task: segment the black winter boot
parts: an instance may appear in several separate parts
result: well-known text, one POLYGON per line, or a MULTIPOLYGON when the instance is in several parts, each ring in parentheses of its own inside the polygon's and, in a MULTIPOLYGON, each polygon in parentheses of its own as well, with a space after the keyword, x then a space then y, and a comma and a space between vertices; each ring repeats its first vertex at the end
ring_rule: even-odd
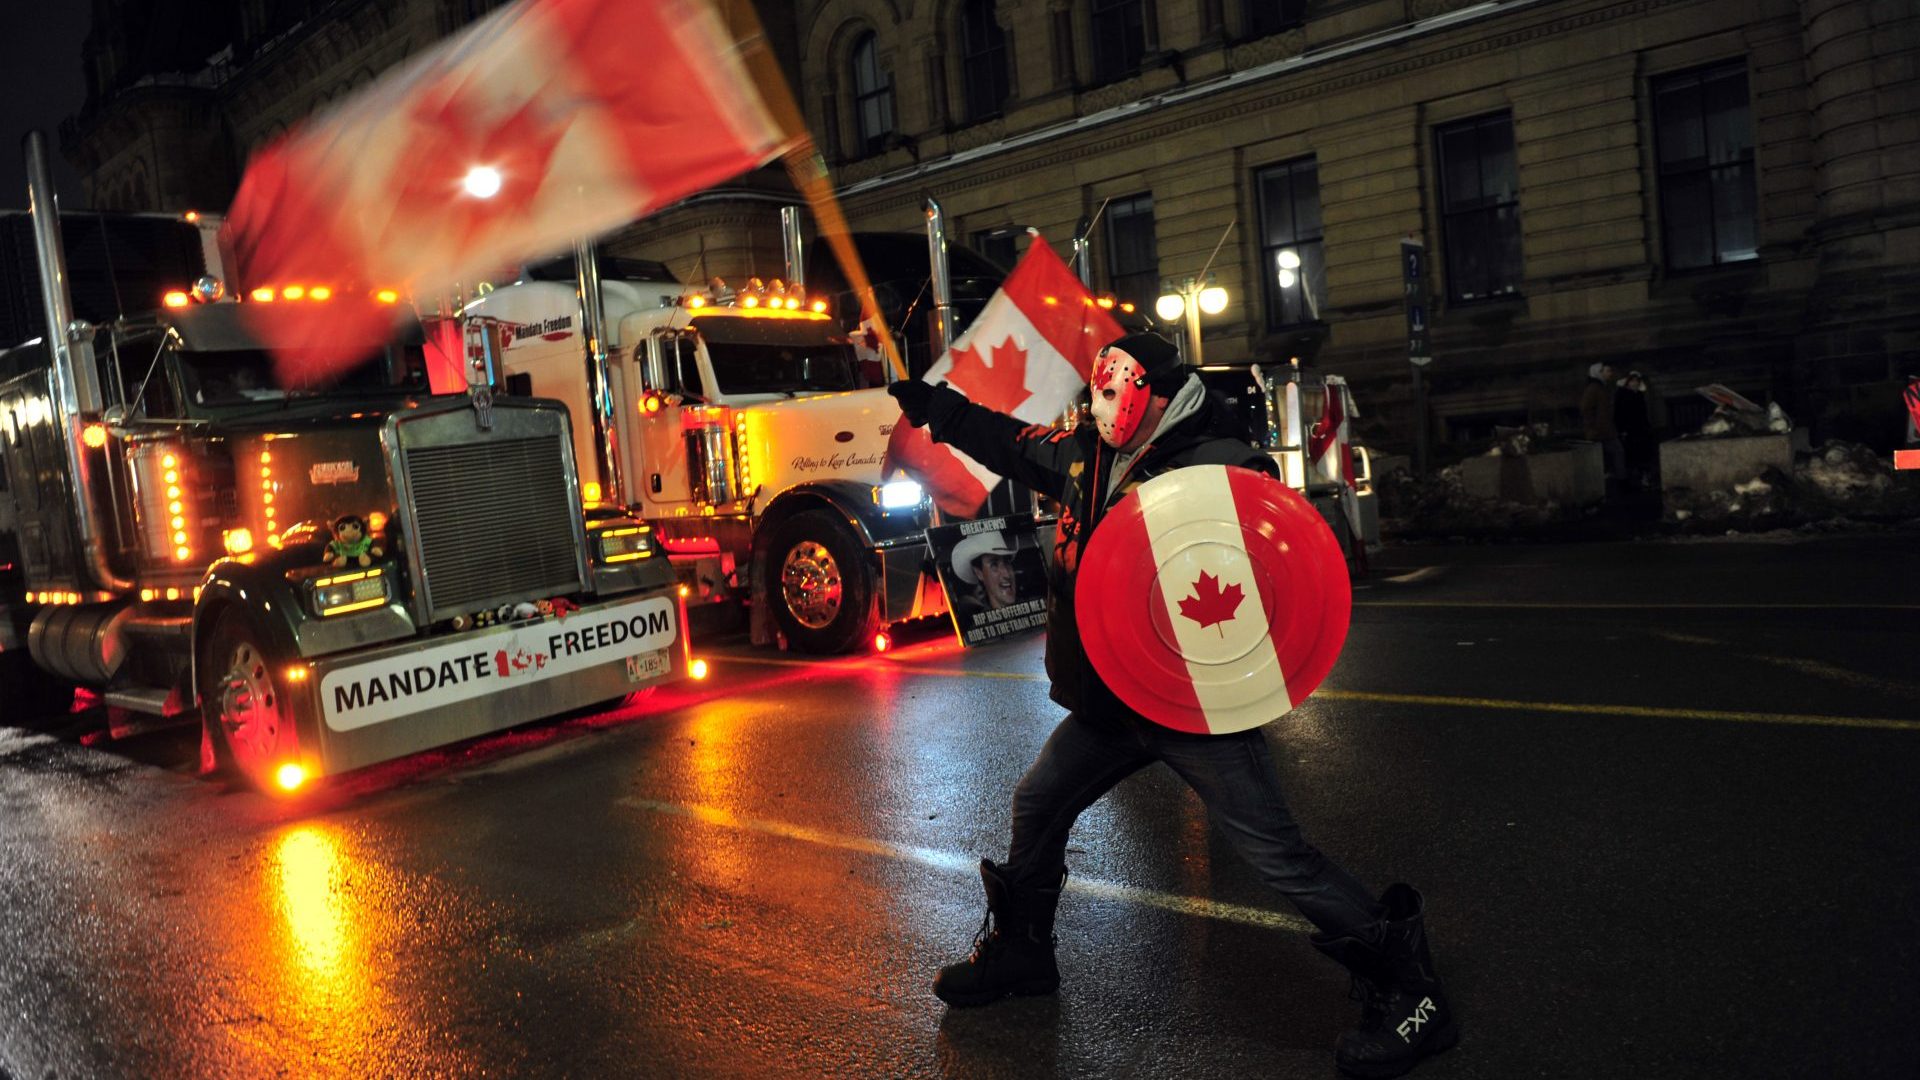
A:
POLYGON ((981 860, 981 871, 989 909, 967 958, 943 967, 934 981, 934 994, 951 1006, 974 1006, 986 1004, 1011 994, 1025 996, 1050 994, 1058 990, 1059 976, 1055 960, 1054 916, 1066 875, 1052 888, 1018 887, 1008 881, 1002 869, 989 860, 981 860))
POLYGON ((1340 938, 1314 935, 1312 945, 1351 971, 1355 995, 1364 1005, 1359 1029, 1340 1037, 1335 1062, 1343 1073, 1372 1080, 1401 1076, 1430 1055, 1452 1048, 1460 1035, 1430 956, 1424 929, 1424 902, 1419 892, 1407 884, 1394 884, 1383 895, 1384 919, 1340 938))

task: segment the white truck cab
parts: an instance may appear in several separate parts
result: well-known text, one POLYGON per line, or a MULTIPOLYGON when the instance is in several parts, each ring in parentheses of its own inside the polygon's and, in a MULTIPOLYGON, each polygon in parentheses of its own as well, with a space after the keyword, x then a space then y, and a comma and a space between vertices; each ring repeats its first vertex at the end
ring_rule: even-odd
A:
MULTIPOLYGON (((890 623, 945 610, 937 581, 923 571, 930 504, 912 481, 882 482, 883 453, 899 410, 881 387, 865 387, 852 345, 819 303, 776 282, 691 288, 669 281, 605 281, 603 285, 611 448, 597 445, 592 424, 575 427, 576 455, 585 462, 612 455, 625 493, 587 488, 588 499, 619 500, 654 528, 679 571, 690 602, 751 603, 756 642, 780 638, 805 652, 841 652, 863 646, 890 623)), ((562 399, 577 416, 595 414, 572 282, 522 281, 491 292, 465 306, 467 320, 488 320, 500 327, 499 375, 510 388, 523 378, 535 396, 562 399)))

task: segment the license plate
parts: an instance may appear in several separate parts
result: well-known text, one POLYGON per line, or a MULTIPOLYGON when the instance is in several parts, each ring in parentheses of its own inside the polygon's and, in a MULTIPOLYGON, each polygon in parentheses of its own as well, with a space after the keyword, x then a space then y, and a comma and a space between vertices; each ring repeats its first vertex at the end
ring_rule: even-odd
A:
POLYGON ((642 682, 664 676, 671 668, 670 650, 664 649, 648 653, 625 657, 625 663, 627 676, 630 682, 642 682))

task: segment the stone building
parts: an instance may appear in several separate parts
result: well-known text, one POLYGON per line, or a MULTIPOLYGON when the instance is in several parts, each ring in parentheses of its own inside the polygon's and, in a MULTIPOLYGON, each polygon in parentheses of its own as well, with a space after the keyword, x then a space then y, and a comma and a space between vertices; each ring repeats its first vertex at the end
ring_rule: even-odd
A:
MULTIPOLYGON (((1899 386, 1920 364, 1920 19, 1912 0, 1233 0, 806 0, 761 4, 855 229, 919 230, 927 196, 941 200, 955 237, 1006 261, 1035 227, 1060 250, 1085 231, 1096 285, 1141 301, 1205 271, 1231 294, 1226 312, 1203 319, 1204 359, 1310 362, 1354 381, 1374 443, 1404 448, 1413 431, 1401 241, 1423 241, 1431 273, 1429 406, 1437 439, 1466 443, 1503 424, 1533 421, 1569 427, 1588 364, 1602 360, 1647 373, 1659 395, 1655 411, 1677 429, 1698 421, 1706 407, 1691 388, 1713 381, 1782 405, 1819 434, 1891 443, 1900 436, 1899 386)), ((228 3, 238 34, 210 71, 121 77, 136 26, 100 19, 87 56, 96 94, 64 139, 102 205, 182 205, 222 189, 258 140, 477 14, 475 0, 310 0, 295 26, 262 16, 301 4, 228 3), (176 136, 192 156, 142 149, 176 136)), ((779 176, 763 173, 635 224, 618 243, 691 275, 778 267, 779 176)), ((96 0, 97 17, 124 4, 96 0)))

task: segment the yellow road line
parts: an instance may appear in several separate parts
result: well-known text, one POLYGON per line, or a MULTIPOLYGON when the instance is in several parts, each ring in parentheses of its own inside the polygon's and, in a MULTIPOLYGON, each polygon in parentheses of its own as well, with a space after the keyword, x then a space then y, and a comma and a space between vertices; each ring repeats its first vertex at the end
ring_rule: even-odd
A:
MULTIPOLYGON (((977 869, 978 858, 922 847, 846 835, 797 824, 747 817, 714 807, 624 797, 619 804, 647 811, 689 818, 710 825, 923 865, 938 869, 972 873, 977 869)), ((1120 883, 1069 875, 1067 891, 1168 910, 1185 915, 1299 933, 1310 933, 1314 927, 1296 916, 1270 910, 1142 889, 1120 883)))
MULTIPOLYGON (((1401 694, 1337 689, 1323 686, 1313 693, 1320 699, 1490 710, 1541 712, 1596 716, 1608 716, 1911 731, 1920 731, 1920 721, 1885 718, 1638 706, 1617 704, 1546 702, 1435 695, 1401 694)), ((1045 682, 1044 673, 978 671, 906 664, 882 660, 813 661, 741 656, 720 657, 729 662, 815 668, 826 674, 884 670, 941 677, 988 678, 1045 682)))
POLYGON ((1322 687, 1314 694, 1325 699, 1444 707, 1667 719, 1709 720, 1745 723, 1863 728, 1920 731, 1920 721, 1881 718, 1636 706, 1626 705, 1520 701, 1512 700, 1340 690, 1322 687))

